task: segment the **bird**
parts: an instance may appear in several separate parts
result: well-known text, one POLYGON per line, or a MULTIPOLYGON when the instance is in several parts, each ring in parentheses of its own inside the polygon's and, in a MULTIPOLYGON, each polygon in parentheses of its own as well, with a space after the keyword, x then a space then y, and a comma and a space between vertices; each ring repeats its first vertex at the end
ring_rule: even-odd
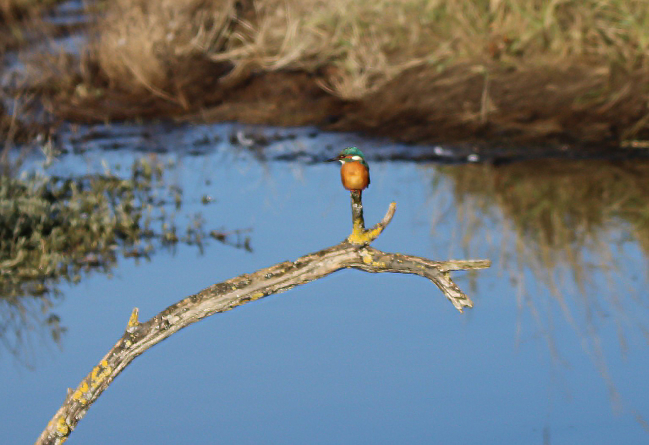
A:
POLYGON ((342 183, 344 188, 352 192, 357 191, 359 194, 370 185, 370 176, 369 167, 361 150, 356 147, 347 147, 341 151, 339 155, 334 158, 328 160, 327 162, 331 162, 340 161, 342 165, 340 170, 342 183))

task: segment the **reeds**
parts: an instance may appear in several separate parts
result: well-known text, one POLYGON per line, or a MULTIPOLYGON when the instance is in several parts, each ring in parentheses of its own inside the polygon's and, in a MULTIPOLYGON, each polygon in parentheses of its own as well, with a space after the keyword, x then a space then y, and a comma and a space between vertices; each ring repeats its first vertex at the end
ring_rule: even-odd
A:
POLYGON ((98 22, 99 44, 96 49, 100 64, 110 78, 123 85, 140 85, 161 96, 171 94, 170 79, 178 83, 193 70, 181 65, 191 56, 252 67, 259 70, 302 69, 314 71, 325 66, 330 67, 322 81, 323 86, 342 98, 358 98, 377 88, 406 68, 419 64, 432 64, 442 68, 448 64, 467 60, 481 62, 496 60, 509 65, 544 63, 559 64, 576 61, 621 66, 627 69, 646 68, 649 48, 649 3, 643 1, 599 0, 570 1, 508 0, 431 1, 417 0, 330 0, 257 0, 246 2, 220 1, 188 0, 122 1, 109 3, 106 18, 98 22))
POLYGON ((234 15, 234 0, 214 1, 200 0, 161 0, 153 2, 138 0, 118 0, 109 4, 107 13, 99 20, 97 39, 93 42, 91 50, 102 73, 108 80, 110 87, 124 90, 137 94, 145 90, 158 97, 182 104, 186 101, 185 97, 197 81, 202 84, 206 77, 213 78, 218 75, 217 68, 207 57, 210 52, 221 50, 229 24, 234 15))

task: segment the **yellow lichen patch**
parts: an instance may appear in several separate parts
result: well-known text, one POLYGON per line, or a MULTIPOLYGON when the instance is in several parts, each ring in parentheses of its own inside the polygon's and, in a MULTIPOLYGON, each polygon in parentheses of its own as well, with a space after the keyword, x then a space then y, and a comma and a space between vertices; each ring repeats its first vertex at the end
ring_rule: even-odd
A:
POLYGON ((83 396, 89 389, 88 383, 84 380, 79 386, 74 393, 73 392, 72 398, 82 404, 86 404, 87 401, 83 396))
POLYGON ((367 231, 361 229, 356 226, 354 226, 353 232, 349 235, 348 240, 350 243, 360 245, 367 244, 371 241, 367 235, 367 231))
POLYGON ((56 429, 58 433, 62 436, 68 436, 70 432, 70 428, 66 421, 64 416, 62 415, 57 419, 56 424, 56 429))
POLYGON ((107 360, 103 359, 100 363, 100 365, 94 368, 91 373, 91 386, 93 389, 99 386, 112 372, 112 368, 108 364, 107 360))
POLYGON ((365 264, 372 265, 378 268, 382 268, 386 267, 386 263, 384 262, 376 261, 373 256, 369 253, 363 250, 360 254, 365 264))
POLYGON ((379 236, 382 230, 381 228, 377 228, 372 230, 366 230, 358 229, 354 225, 354 229, 347 239, 351 244, 361 245, 370 243, 379 236))
POLYGON ((359 245, 368 244, 375 240, 379 236, 383 229, 383 227, 377 227, 373 229, 366 230, 364 226, 364 222, 361 218, 357 218, 353 220, 353 227, 352 232, 349 236, 347 240, 352 244, 359 245))
POLYGON ((139 325, 138 314, 138 308, 134 308, 130 317, 127 327, 127 329, 136 327, 139 325))
POLYGON ((264 293, 262 292, 258 292, 251 295, 251 300, 256 300, 260 298, 264 297, 264 293))
POLYGON ((380 227, 367 231, 366 232, 366 233, 370 240, 370 242, 377 238, 379 236, 383 229, 382 227, 380 227))

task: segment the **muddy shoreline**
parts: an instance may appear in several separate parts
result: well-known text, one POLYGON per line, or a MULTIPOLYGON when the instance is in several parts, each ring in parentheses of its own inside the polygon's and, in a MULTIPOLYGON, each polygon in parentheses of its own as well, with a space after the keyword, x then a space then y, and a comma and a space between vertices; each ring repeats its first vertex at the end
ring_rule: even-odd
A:
POLYGON ((438 73, 433 68, 421 67, 406 71, 380 89, 359 100, 342 100, 321 88, 321 77, 317 74, 295 71, 282 71, 251 73, 234 85, 223 85, 219 78, 204 79, 202 99, 180 105, 151 95, 141 96, 109 89, 100 97, 76 97, 69 101, 52 100, 48 105, 52 113, 60 119, 72 122, 91 123, 149 118, 170 118, 184 122, 214 123, 235 121, 241 123, 286 126, 315 126, 323 130, 360 132, 372 136, 386 137, 398 142, 424 144, 469 145, 478 149, 527 147, 547 150, 549 154, 569 151, 592 152, 609 152, 613 157, 645 154, 642 138, 649 136, 640 129, 632 136, 627 129, 648 114, 646 95, 639 94, 649 83, 649 75, 639 74, 614 81, 610 72, 592 70, 587 65, 564 68, 538 67, 522 71, 495 67, 486 73, 477 71, 469 64, 438 73), (604 88, 617 99, 602 104, 588 100, 590 92, 597 91, 600 97, 604 88))

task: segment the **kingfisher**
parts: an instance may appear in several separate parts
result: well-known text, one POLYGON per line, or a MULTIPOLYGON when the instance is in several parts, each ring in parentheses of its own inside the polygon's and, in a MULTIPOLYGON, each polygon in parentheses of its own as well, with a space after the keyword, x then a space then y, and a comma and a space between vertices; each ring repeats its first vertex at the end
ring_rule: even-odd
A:
POLYGON ((342 183, 345 189, 353 192, 356 191, 360 194, 363 190, 369 186, 370 182, 369 166, 365 160, 364 155, 361 150, 356 147, 347 147, 336 157, 327 161, 330 162, 340 161, 342 165, 340 170, 342 183))

